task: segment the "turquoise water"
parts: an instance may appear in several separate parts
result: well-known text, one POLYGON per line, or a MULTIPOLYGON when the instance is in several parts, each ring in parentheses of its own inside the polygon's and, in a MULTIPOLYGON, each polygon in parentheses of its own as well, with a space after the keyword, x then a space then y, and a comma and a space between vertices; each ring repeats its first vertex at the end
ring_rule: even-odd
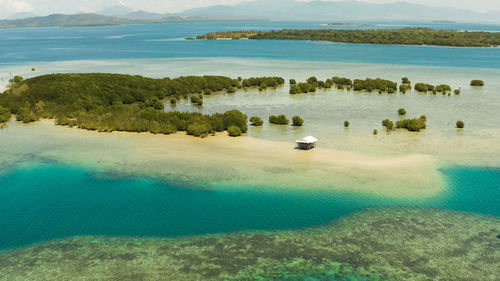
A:
POLYGON ((442 171, 450 183, 450 189, 437 198, 423 201, 413 201, 379 198, 346 192, 306 191, 279 189, 258 190, 242 189, 204 189, 193 186, 184 186, 174 182, 163 182, 148 178, 120 177, 108 174, 104 174, 81 167, 65 165, 49 162, 7 171, 0 175, 0 249, 12 248, 47 240, 79 235, 152 236, 178 236, 238 231, 300 228, 325 224, 337 218, 365 208, 380 206, 409 205, 432 206, 456 210, 500 216, 500 169, 460 167, 450 168, 442 171))
POLYGON ((190 57, 229 57, 319 61, 378 63, 391 64, 490 68, 500 68, 500 48, 451 48, 420 46, 387 46, 360 44, 349 44, 322 42, 298 41, 188 41, 182 38, 197 36, 205 33, 226 30, 268 30, 288 28, 306 29, 311 28, 386 28, 425 27, 443 29, 500 31, 500 25, 491 25, 456 23, 400 22, 381 22, 380 25, 366 27, 326 26, 324 22, 315 22, 286 21, 282 22, 223 22, 201 23, 179 23, 69 28, 38 28, 6 29, 0 30, 0 65, 26 64, 36 62, 46 62, 76 60, 143 59, 190 57))

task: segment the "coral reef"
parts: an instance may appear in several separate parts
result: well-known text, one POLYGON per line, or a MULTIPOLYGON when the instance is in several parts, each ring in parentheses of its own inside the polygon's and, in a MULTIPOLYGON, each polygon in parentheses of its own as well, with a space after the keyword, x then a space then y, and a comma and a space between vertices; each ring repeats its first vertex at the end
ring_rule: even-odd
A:
POLYGON ((268 232, 252 232, 201 236, 176 239, 155 238, 107 237, 76 237, 44 243, 0 253, 0 280, 303 280, 307 278, 318 280, 497 280, 500 276, 500 238, 500 220, 496 218, 430 208, 382 208, 365 210, 321 227, 290 231, 268 232))

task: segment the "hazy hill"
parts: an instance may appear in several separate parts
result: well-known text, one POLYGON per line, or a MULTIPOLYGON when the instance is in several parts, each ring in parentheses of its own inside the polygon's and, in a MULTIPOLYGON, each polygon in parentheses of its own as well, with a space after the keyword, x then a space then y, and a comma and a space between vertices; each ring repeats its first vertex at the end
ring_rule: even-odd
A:
POLYGON ((157 20, 161 19, 165 17, 165 14, 156 13, 152 13, 140 10, 140 11, 131 12, 123 16, 124 18, 136 20, 157 20))
POLYGON ((11 20, 0 20, 0 28, 25 27, 40 27, 63 26, 84 26, 107 25, 114 25, 127 23, 131 23, 133 21, 129 20, 115 17, 104 16, 91 13, 87 14, 79 14, 71 15, 55 14, 43 17, 35 17, 23 19, 11 20))
POLYGON ((245 2, 240 4, 229 6, 214 6, 203 8, 191 9, 183 12, 182 15, 211 17, 218 17, 230 15, 236 17, 256 18, 276 20, 334 20, 338 19, 343 20, 441 20, 464 21, 489 21, 500 22, 500 12, 481 13, 447 7, 431 7, 423 5, 400 2, 384 4, 374 4, 358 1, 350 1, 328 2, 323 1, 301 2, 296 2, 292 0, 281 0, 269 2, 260 0, 255 2, 245 2))
MULTIPOLYGON (((401 2, 386 4, 373 4, 357 1, 350 1, 328 2, 323 1, 299 2, 292 0, 279 0, 269 1, 259 0, 252 2, 244 2, 236 5, 226 6, 222 5, 192 9, 176 14, 165 14, 142 11, 134 11, 123 5, 114 6, 100 12, 105 15, 91 13, 68 15, 56 14, 43 17, 34 17, 22 19, 6 20, 0 20, 0 28, 15 27, 81 26, 102 25, 112 25, 132 23, 190 22, 199 21, 266 20, 321 20, 327 22, 332 22, 360 20, 424 20, 429 21, 433 20, 471 22, 500 22, 500 12, 494 12, 482 13, 446 7, 430 7, 423 5, 401 2)), ((15 15, 16 19, 23 15, 15 15)))
POLYGON ((114 6, 108 7, 100 11, 98 11, 98 15, 99 14, 107 16, 124 17, 124 16, 133 12, 134 11, 130 8, 122 4, 118 5, 116 5, 114 6))

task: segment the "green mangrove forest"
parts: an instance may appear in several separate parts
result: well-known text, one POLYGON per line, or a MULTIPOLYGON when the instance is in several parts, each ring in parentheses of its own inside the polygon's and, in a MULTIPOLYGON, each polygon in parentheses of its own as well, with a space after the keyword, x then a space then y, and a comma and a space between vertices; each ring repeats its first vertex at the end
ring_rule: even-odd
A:
POLYGON ((496 47, 500 45, 500 33, 488 32, 479 32, 448 30, 438 30, 423 28, 405 28, 403 29, 382 29, 360 30, 309 29, 309 30, 288 29, 268 31, 233 31, 209 33, 204 35, 198 36, 197 39, 204 40, 230 39, 273 40, 302 40, 323 41, 347 43, 381 44, 414 45, 427 45, 442 46, 465 47, 496 47))
POLYGON ((178 131, 185 131, 189 134, 202 137, 226 130, 233 136, 240 135, 248 130, 247 116, 238 110, 206 115, 200 113, 178 112, 165 112, 163 103, 168 98, 173 105, 180 99, 188 99, 199 105, 203 105, 203 95, 222 91, 233 92, 237 89, 256 87, 277 87, 284 84, 284 79, 279 77, 267 77, 243 79, 235 79, 219 76, 190 76, 186 77, 155 79, 138 76, 115 74, 87 73, 89 74, 51 74, 24 80, 20 77, 16 77, 10 81, 9 89, 0 95, 0 122, 8 122, 13 114, 18 121, 27 123, 36 121, 42 118, 55 119, 58 125, 76 126, 80 128, 105 132, 117 131, 142 132, 168 134, 178 131))

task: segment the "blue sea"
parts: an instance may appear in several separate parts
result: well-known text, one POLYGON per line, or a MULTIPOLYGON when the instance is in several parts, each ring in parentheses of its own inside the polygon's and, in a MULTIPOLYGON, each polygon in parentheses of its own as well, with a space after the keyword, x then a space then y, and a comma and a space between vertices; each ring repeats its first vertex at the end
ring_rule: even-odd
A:
MULTIPOLYGON (((317 226, 366 208, 384 206, 430 206, 500 217, 500 169, 472 167, 449 167, 442 170, 450 186, 440 196, 426 200, 404 200, 381 198, 346 192, 279 190, 271 188, 252 189, 196 188, 196 183, 187 187, 174 182, 162 182, 149 178, 115 177, 82 167, 50 162, 28 166, 14 167, 0 174, 0 249, 10 249, 48 240, 78 235, 163 236, 171 237, 250 230, 269 230, 292 229, 317 226)), ((466 67, 489 69, 500 69, 500 48, 457 48, 422 46, 392 46, 301 41, 190 41, 183 38, 224 30, 269 30, 287 28, 390 28, 419 27, 500 32, 500 26, 462 23, 382 22, 370 27, 326 26, 326 22, 285 22, 234 22, 180 23, 67 28, 29 28, 0 30, 0 66, 30 65, 39 62, 59 62, 80 60, 146 59, 171 58, 228 57, 287 60, 376 63, 400 65, 466 67)))
POLYGON ((238 189, 216 188, 207 190, 194 184, 187 187, 181 184, 164 182, 148 178, 117 177, 78 166, 71 166, 50 162, 13 170, 0 176, 0 249, 14 248, 42 241, 78 235, 145 236, 158 236, 169 237, 250 230, 274 230, 304 228, 328 223, 335 219, 369 207, 392 206, 425 206, 490 215, 500 216, 500 169, 469 167, 452 167, 442 170, 450 186, 441 196, 425 200, 401 200, 363 195, 356 193, 323 191, 319 190, 309 191, 289 189, 238 189))
POLYGON ((413 65, 492 68, 500 69, 500 48, 455 48, 428 46, 387 46, 363 44, 350 44, 326 42, 265 40, 261 41, 191 41, 183 39, 211 32, 230 30, 273 30, 287 28, 307 29, 311 28, 358 29, 419 27, 462 30, 500 32, 500 25, 492 25, 457 23, 413 22, 378 22, 371 26, 328 26, 326 22, 269 21, 271 22, 236 22, 178 23, 92 27, 40 28, 6 29, 0 30, 0 65, 9 65, 26 64, 34 62, 46 62, 76 60, 99 60, 140 58, 145 59, 192 57, 229 57, 320 61, 353 62, 413 65))

